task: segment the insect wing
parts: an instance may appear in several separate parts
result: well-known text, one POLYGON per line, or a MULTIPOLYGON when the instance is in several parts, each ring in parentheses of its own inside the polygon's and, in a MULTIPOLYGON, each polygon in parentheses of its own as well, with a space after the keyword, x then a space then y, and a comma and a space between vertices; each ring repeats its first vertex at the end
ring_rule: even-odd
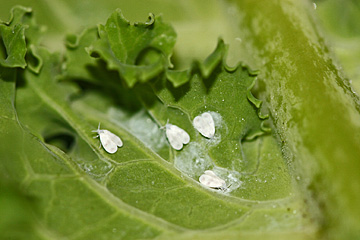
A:
POLYGON ((181 140, 183 144, 188 144, 190 141, 190 137, 188 133, 184 130, 174 125, 175 128, 177 128, 178 135, 181 140))
POLYGON ((204 137, 211 138, 214 136, 215 132, 215 126, 214 121, 210 113, 206 112, 194 118, 193 123, 194 128, 198 130, 204 137))
POLYGON ((103 147, 108 153, 112 153, 111 154, 116 152, 118 147, 117 143, 113 141, 112 135, 115 135, 113 134, 111 135, 109 131, 105 130, 103 130, 103 132, 99 134, 100 136, 100 140, 103 147))
POLYGON ((214 136, 215 132, 215 124, 213 119, 210 113, 206 112, 202 114, 203 121, 206 131, 207 135, 206 137, 212 138, 214 136))
POLYGON ((183 147, 183 143, 177 139, 176 138, 175 136, 168 136, 168 138, 169 142, 173 149, 174 148, 176 150, 181 150, 183 147))
POLYGON ((106 131, 111 140, 119 147, 122 147, 123 145, 123 143, 121 139, 119 139, 121 138, 111 132, 106 130, 103 131, 106 131))
POLYGON ((202 175, 201 175, 199 179, 200 183, 208 187, 213 188, 220 188, 223 184, 216 179, 211 176, 204 174, 202 175))
POLYGON ((166 127, 166 135, 168 139, 170 144, 173 148, 177 150, 181 150, 183 148, 183 144, 185 144, 189 143, 190 139, 190 137, 187 132, 175 125, 169 124, 167 124, 166 127))
POLYGON ((183 145, 183 143, 179 137, 179 133, 178 129, 175 125, 167 124, 166 127, 166 135, 168 139, 170 144, 174 149, 178 150, 182 149, 183 145))
POLYGON ((214 177, 219 177, 211 170, 206 170, 204 173, 204 174, 214 177))
POLYGON ((201 175, 199 179, 200 183, 208 187, 213 188, 222 188, 226 183, 223 179, 219 178, 213 171, 209 170, 206 170, 203 175, 201 175))

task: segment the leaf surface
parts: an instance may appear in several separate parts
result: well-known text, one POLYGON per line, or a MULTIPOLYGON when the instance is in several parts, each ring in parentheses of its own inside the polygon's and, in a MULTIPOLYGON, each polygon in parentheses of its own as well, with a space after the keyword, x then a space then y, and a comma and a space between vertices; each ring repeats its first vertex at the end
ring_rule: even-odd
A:
MULTIPOLYGON (((306 217, 307 211, 275 137, 269 133, 264 124, 265 117, 260 112, 261 102, 252 95, 251 91, 256 79, 256 73, 241 65, 231 68, 225 64, 226 46, 221 40, 213 53, 203 61, 194 61, 189 69, 177 72, 169 69, 175 35, 171 27, 155 16, 149 23, 130 24, 116 11, 102 27, 85 29, 80 36, 68 35, 65 62, 59 53, 53 53, 33 42, 27 46, 28 59, 32 59, 31 67, 22 71, 3 67, 0 79, 2 128, 0 155, 8 157, 1 164, 1 175, 20 186, 23 193, 36 199, 37 207, 30 217, 32 224, 30 237, 48 239, 60 238, 81 239, 169 239, 216 239, 220 238, 236 239, 240 236, 254 239, 263 237, 286 239, 290 236, 301 239, 314 236, 316 226, 306 217), (168 120, 190 133, 191 142, 179 152, 171 148, 162 129, 168 120), (93 132, 100 121, 101 126, 122 138, 124 145, 114 154, 107 154, 93 132), (214 139, 204 139, 192 126, 193 118, 204 111, 210 111, 217 125, 214 139), (207 169, 212 169, 228 183, 228 191, 209 189, 198 183, 198 177, 207 169)), ((35 33, 28 39, 38 39, 35 33)))
POLYGON ((124 19, 120 11, 116 11, 110 17, 105 25, 99 25, 99 31, 100 39, 90 47, 90 51, 100 54, 108 63, 109 69, 118 70, 121 75, 125 80, 127 84, 131 87, 138 81, 143 82, 148 80, 154 77, 164 70, 164 66, 171 66, 170 58, 175 41, 176 35, 172 27, 162 22, 161 18, 150 14, 148 21, 144 23, 136 23, 132 24, 124 19))

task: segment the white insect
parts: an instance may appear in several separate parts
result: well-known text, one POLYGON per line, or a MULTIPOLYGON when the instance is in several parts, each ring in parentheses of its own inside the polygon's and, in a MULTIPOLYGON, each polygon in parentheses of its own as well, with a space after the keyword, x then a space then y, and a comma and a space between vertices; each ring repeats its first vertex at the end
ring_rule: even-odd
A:
POLYGON ((118 136, 107 130, 101 130, 100 127, 100 122, 97 130, 93 130, 92 132, 96 132, 98 135, 93 138, 101 137, 100 138, 100 143, 101 141, 100 147, 103 146, 103 147, 107 152, 112 154, 116 152, 118 148, 123 146, 123 142, 122 141, 118 136))
POLYGON ((204 137, 209 138, 213 138, 213 137, 215 133, 215 126, 214 121, 210 113, 208 112, 206 112, 194 118, 193 123, 194 128, 200 132, 204 137))
POLYGON ((219 189, 223 190, 227 189, 226 182, 215 174, 212 170, 207 170, 200 176, 199 180, 201 184, 207 187, 215 189, 219 189))
POLYGON ((186 131, 175 125, 167 123, 165 126, 166 130, 166 136, 169 142, 173 149, 180 150, 183 148, 183 144, 188 144, 190 141, 190 137, 188 133, 186 131))

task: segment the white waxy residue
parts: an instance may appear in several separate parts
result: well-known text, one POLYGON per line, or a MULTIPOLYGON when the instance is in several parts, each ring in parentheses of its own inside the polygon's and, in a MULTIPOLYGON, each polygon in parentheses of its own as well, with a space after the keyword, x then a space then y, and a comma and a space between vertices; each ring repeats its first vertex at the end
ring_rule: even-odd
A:
POLYGON ((188 144, 190 141, 190 137, 188 133, 186 131, 175 125, 167 123, 165 126, 166 130, 166 136, 169 142, 173 149, 180 150, 182 149, 184 144, 188 144))
POLYGON ((118 136, 107 130, 101 130, 100 127, 100 122, 97 130, 93 130, 92 132, 96 132, 98 135, 94 138, 99 137, 100 137, 100 140, 101 144, 106 151, 111 154, 115 153, 117 151, 118 147, 122 147, 123 146, 123 142, 122 141, 118 136))
POLYGON ((193 123, 194 128, 202 134, 200 135, 202 135, 207 138, 213 138, 215 133, 215 126, 214 121, 212 115, 208 112, 206 112, 194 118, 193 123))

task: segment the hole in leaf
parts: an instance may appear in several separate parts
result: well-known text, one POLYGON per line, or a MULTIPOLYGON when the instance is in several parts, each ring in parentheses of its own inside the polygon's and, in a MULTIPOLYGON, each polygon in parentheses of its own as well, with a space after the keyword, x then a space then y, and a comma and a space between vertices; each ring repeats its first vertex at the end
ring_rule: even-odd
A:
POLYGON ((66 153, 70 151, 73 145, 75 140, 73 136, 69 135, 70 134, 58 133, 60 134, 56 134, 48 136, 44 138, 46 143, 53 145, 57 147, 66 153))
POLYGON ((92 51, 90 54, 91 57, 96 58, 100 58, 101 56, 98 52, 92 51))

